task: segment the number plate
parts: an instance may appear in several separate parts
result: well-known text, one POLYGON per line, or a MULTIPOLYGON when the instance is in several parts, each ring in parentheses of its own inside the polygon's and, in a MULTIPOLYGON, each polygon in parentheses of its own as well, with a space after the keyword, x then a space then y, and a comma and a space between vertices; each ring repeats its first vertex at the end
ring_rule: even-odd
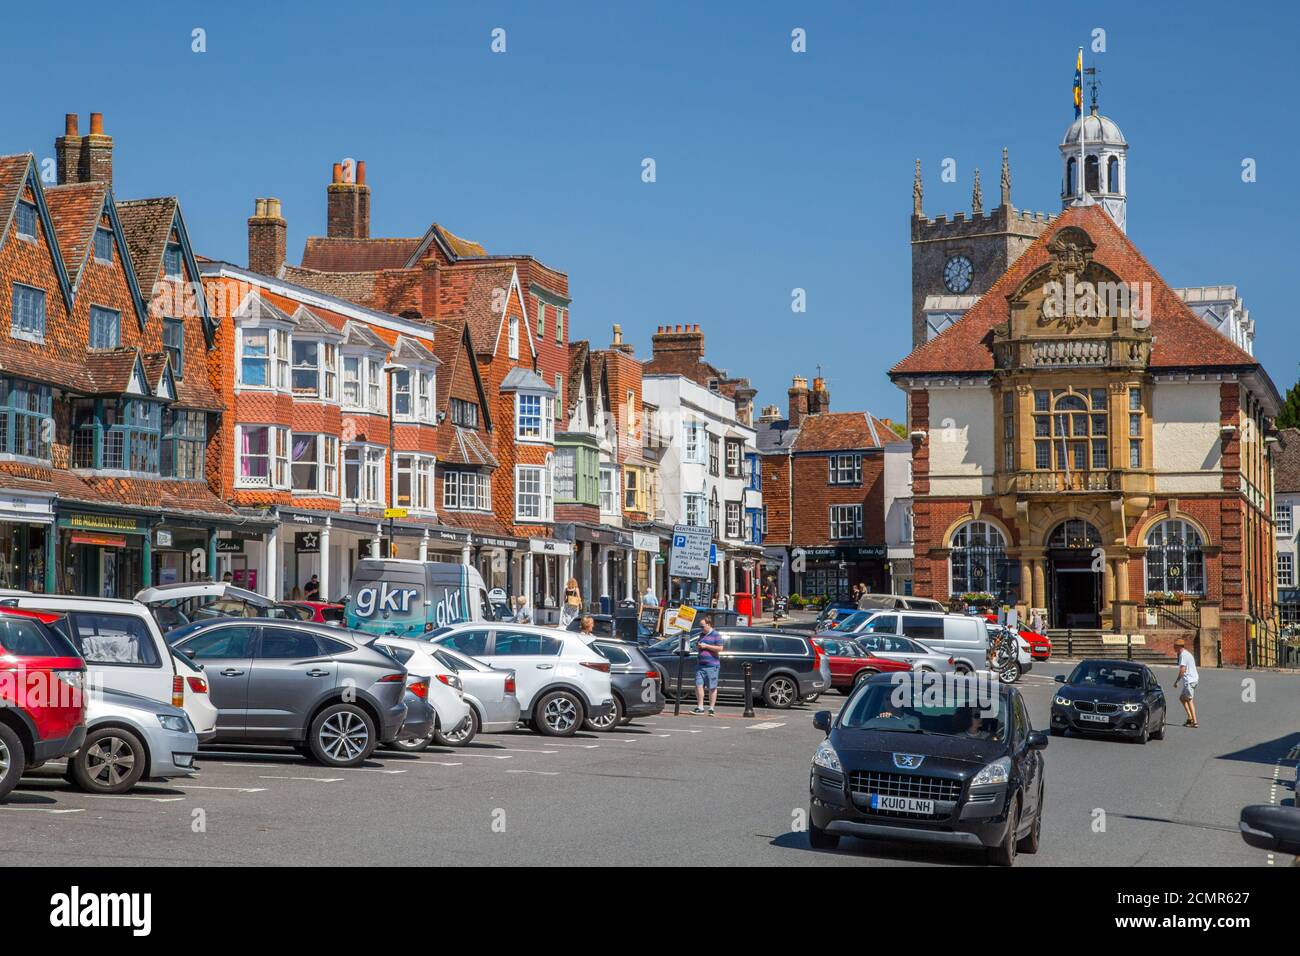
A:
POLYGON ((928 814, 934 814, 934 801, 914 798, 874 794, 870 794, 870 807, 874 810, 928 814))
POLYGON ((1089 713, 1078 713, 1078 718, 1083 721, 1099 723, 1110 723, 1110 717, 1106 715, 1093 714, 1089 713))

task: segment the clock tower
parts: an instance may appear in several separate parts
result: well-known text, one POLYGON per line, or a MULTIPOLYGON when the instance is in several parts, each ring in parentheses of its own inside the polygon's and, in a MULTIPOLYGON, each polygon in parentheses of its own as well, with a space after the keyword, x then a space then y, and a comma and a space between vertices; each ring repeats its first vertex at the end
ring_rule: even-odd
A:
POLYGON ((999 205, 985 212, 978 169, 975 173, 970 215, 960 211, 952 217, 928 218, 923 211, 923 188, 920 160, 916 162, 911 223, 912 269, 912 348, 919 347, 958 318, 1046 228, 1053 218, 1046 214, 1016 210, 1011 203, 1011 172, 1005 148, 1002 157, 999 205))

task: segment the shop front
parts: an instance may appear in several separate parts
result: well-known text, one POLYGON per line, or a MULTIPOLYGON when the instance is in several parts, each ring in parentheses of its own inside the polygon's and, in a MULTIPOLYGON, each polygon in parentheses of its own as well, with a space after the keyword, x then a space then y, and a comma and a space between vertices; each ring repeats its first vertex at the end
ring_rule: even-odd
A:
POLYGON ((634 554, 634 596, 638 603, 647 592, 655 595, 661 605, 664 599, 664 576, 662 571, 666 558, 662 556, 661 549, 668 539, 662 538, 655 534, 642 531, 636 531, 631 534, 634 554))
POLYGON ((84 511, 60 511, 58 519, 58 565, 60 572, 57 591, 64 594, 116 598, 132 598, 139 590, 152 584, 152 528, 148 518, 127 515, 84 511))
POLYGON ((152 571, 152 582, 156 585, 173 584, 213 579, 216 570, 215 555, 210 548, 212 533, 208 528, 192 526, 170 522, 153 528, 152 571))
POLYGON ((54 515, 53 496, 45 494, 27 494, 6 490, 0 492, 0 588, 32 591, 38 593, 53 591, 55 582, 53 552, 55 537, 53 530, 54 515))
POLYGON ((526 603, 532 610, 534 622, 538 624, 554 624, 558 622, 565 583, 572 574, 573 546, 569 541, 546 538, 529 538, 528 550, 524 557, 524 574, 526 603))
POLYGON ((528 543, 522 539, 476 533, 472 535, 473 561, 489 590, 500 589, 510 598, 522 592, 522 550, 528 543))
POLYGON ((891 586, 884 545, 863 546, 824 546, 795 548, 792 552, 792 567, 794 571, 794 592, 806 598, 822 597, 832 600, 844 600, 849 598, 855 585, 863 584, 870 593, 888 593, 891 586))

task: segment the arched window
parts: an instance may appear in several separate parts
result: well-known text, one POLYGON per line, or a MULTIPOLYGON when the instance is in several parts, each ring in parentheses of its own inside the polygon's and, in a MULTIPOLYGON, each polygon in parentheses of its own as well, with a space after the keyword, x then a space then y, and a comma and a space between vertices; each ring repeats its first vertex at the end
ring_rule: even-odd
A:
POLYGON ((1065 195, 1073 195, 1076 193, 1077 171, 1077 163, 1075 158, 1072 157, 1067 161, 1065 195))
POLYGON ((950 556, 951 578, 950 593, 954 595, 985 592, 997 594, 1003 589, 1001 580, 1005 566, 1006 541, 1001 531, 989 522, 974 520, 961 525, 952 535, 950 556))
POLYGON ((1148 532, 1146 538, 1146 592, 1179 592, 1198 595, 1205 594, 1204 560, 1202 539, 1196 528, 1188 522, 1180 519, 1167 519, 1155 524, 1148 532))
POLYGON ((1119 181, 1119 166, 1118 159, 1113 156, 1108 159, 1107 168, 1107 174, 1106 191, 1112 193, 1117 193, 1121 192, 1121 185, 1119 181))
POLYGON ((1035 390, 1034 415, 1035 441, 1035 468, 1041 470, 1056 470, 1077 475, 1090 471, 1106 471, 1109 467, 1107 391, 1103 388, 1035 390))
POLYGON ((1101 546, 1101 538, 1099 532, 1091 523, 1082 519, 1072 518, 1059 523, 1048 538, 1048 549, 1090 549, 1101 546))
POLYGON ((1094 193, 1099 192, 1099 161, 1097 155, 1087 156, 1085 162, 1085 190, 1090 193, 1094 193))

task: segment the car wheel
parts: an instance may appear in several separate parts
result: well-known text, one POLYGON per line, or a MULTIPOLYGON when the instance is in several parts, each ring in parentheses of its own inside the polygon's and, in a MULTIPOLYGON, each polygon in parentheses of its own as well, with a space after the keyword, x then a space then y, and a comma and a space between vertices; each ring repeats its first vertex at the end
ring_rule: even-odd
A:
POLYGON ((373 722, 367 713, 358 707, 348 704, 336 704, 322 710, 313 721, 310 729, 308 742, 313 759, 327 766, 346 767, 359 765, 372 754, 377 744, 373 722))
POLYGON ((853 684, 854 689, 864 681, 880 672, 872 668, 865 668, 854 675, 853 684))
POLYGON ((471 705, 468 722, 457 733, 445 732, 439 727, 434 730, 434 738, 441 746, 457 747, 467 745, 474 739, 481 728, 481 723, 477 711, 471 705))
POLYGON ((816 692, 803 698, 803 702, 810 704, 814 703, 818 700, 820 696, 820 692, 816 692))
POLYGON ((814 849, 823 850, 833 850, 838 847, 840 840, 839 836, 828 832, 814 825, 810 822, 808 828, 809 845, 814 849))
POLYGON ((1007 832, 1001 844, 988 850, 989 863, 998 866, 1012 866, 1015 861, 1017 846, 1017 839, 1016 834, 1019 825, 1021 810, 1021 804, 1018 797, 1015 806, 1008 823, 1007 832))
POLYGON ((1018 851, 1029 854, 1037 853, 1040 842, 1043 805, 1043 789, 1040 785, 1037 811, 1031 832, 1018 843, 1018 851))
POLYGON ((0 722, 0 799, 6 797, 16 786, 25 769, 26 759, 22 743, 13 729, 0 722))
POLYGON ((533 727, 544 736, 569 737, 575 733, 584 720, 582 703, 572 692, 560 690, 546 694, 539 700, 534 709, 533 727))
POLYGON ((120 794, 129 791, 143 775, 146 768, 146 757, 143 745, 134 733, 114 727, 106 727, 90 731, 80 751, 69 761, 73 782, 82 789, 96 794, 120 794))
POLYGON ((431 734, 420 738, 412 737, 395 739, 383 745, 384 749, 390 749, 408 753, 420 753, 429 747, 433 741, 433 735, 431 734))
POLYGON ((1138 735, 1132 739, 1136 744, 1145 745, 1150 738, 1150 728, 1145 719, 1144 719, 1142 728, 1138 735))
POLYGON ((763 689, 763 699, 766 705, 774 709, 788 709, 798 698, 798 689, 793 679, 786 676, 777 676, 768 680, 763 689))
POLYGON ((1161 720, 1156 730, 1152 731, 1150 735, 1152 739, 1163 740, 1165 736, 1165 722, 1163 714, 1161 720))
POLYGON ((1021 675, 1021 668, 1018 662, 1013 660, 1007 663, 999 672, 999 678, 1002 683, 1008 684, 1012 684, 1018 681, 1021 675))
POLYGON ((954 665, 954 672, 956 675, 963 676, 971 674, 971 669, 966 663, 959 662, 954 665))
POLYGON ((583 725, 585 729, 600 732, 612 731, 622 722, 624 709, 621 701, 616 695, 613 699, 613 708, 610 716, 601 718, 593 717, 586 718, 583 725))

